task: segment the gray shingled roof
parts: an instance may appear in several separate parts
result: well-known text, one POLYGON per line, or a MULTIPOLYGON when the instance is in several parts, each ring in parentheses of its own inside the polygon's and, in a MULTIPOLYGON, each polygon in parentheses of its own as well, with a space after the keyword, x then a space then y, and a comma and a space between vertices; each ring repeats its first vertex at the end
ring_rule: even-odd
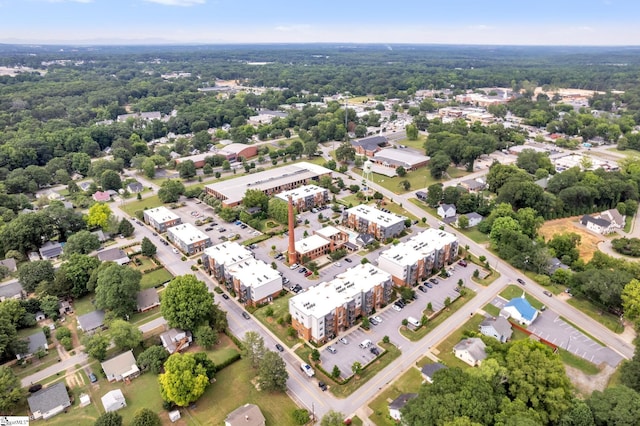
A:
POLYGON ((151 306, 158 305, 159 303, 159 297, 157 292, 155 288, 148 288, 150 289, 145 289, 138 292, 136 297, 137 303, 137 307, 139 310, 147 308, 151 306))
POLYGON ((28 337, 28 347, 27 354, 34 354, 41 348, 47 349, 47 340, 44 332, 41 330, 29 336, 28 337))
POLYGON ((105 250, 98 253, 98 259, 101 261, 114 261, 128 257, 126 253, 119 248, 114 248, 112 249, 105 250))
POLYGON ((427 377, 432 378, 435 373, 436 372, 442 369, 446 369, 447 368, 444 364, 440 363, 434 363, 432 364, 428 364, 424 366, 421 370, 422 374, 426 376, 427 377))
POLYGON ((374 136, 356 140, 352 140, 351 143, 354 146, 358 146, 363 148, 368 151, 372 151, 377 149, 387 144, 387 138, 383 136, 374 136))
POLYGON ((85 332, 94 330, 102 326, 104 323, 105 312, 101 310, 96 310, 80 316, 79 315, 77 319, 80 326, 85 332))
POLYGON ((454 350, 457 351, 467 350, 472 357, 476 360, 484 360, 487 356, 485 351, 486 347, 483 341, 479 338, 468 338, 461 340, 458 344, 454 346, 454 350))
POLYGON ((513 331, 511 325, 508 320, 503 317, 499 317, 495 318, 488 318, 483 321, 480 325, 482 327, 488 327, 492 326, 499 334, 501 336, 505 337, 506 340, 510 339, 513 331))
POLYGON ((24 291, 20 283, 16 281, 0 286, 0 299, 8 298, 12 298, 20 294, 24 291))
POLYGON ((59 406, 69 407, 71 404, 64 382, 59 382, 35 393, 28 398, 28 403, 32 413, 38 412, 45 413, 59 406))
POLYGON ((417 397, 419 395, 416 393, 405 393, 407 394, 402 394, 390 403, 389 404, 389 409, 401 409, 405 406, 408 401, 412 399, 417 397))

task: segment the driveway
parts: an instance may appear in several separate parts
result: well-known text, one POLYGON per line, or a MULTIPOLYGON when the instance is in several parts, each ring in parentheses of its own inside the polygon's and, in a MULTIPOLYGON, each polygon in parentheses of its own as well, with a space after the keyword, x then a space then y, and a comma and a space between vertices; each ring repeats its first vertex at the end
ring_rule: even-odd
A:
POLYGON ((601 345, 590 338, 564 321, 554 312, 548 310, 541 312, 533 324, 528 327, 528 330, 548 341, 594 364, 598 365, 604 362, 615 368, 623 359, 622 356, 607 347, 601 345))

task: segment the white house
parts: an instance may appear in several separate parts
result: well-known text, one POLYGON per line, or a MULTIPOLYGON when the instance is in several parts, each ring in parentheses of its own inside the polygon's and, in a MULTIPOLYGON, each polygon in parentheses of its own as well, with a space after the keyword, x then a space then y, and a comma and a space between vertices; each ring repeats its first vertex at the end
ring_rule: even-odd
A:
POLYGON ((64 382, 59 382, 55 384, 42 389, 33 394, 27 399, 30 410, 34 419, 48 419, 58 414, 72 405, 68 395, 64 382))
POLYGON ((589 215, 584 215, 579 222, 591 231, 601 234, 608 234, 614 232, 614 228, 609 220, 604 219, 599 217, 593 217, 589 215))
POLYGON ((479 327, 482 334, 497 339, 499 342, 504 343, 510 339, 513 332, 511 325, 504 317, 499 317, 495 318, 487 318, 481 323, 479 327))
POLYGON ((446 218, 455 217, 456 213, 456 209, 455 205, 451 204, 442 204, 438 207, 437 212, 437 214, 442 218, 446 218))
POLYGON ((389 404, 389 414, 393 419, 397 421, 401 421, 401 410, 411 399, 416 398, 418 394, 414 393, 408 393, 406 394, 402 394, 390 403, 389 404))
POLYGON ((624 228, 626 220, 626 217, 621 214, 617 209, 610 209, 600 213, 600 218, 610 221, 612 227, 620 229, 624 228))
MULTIPOLYGON (((466 216, 468 220, 468 226, 466 227, 470 228, 478 225, 484 218, 483 216, 475 212, 471 212, 464 215, 465 216, 466 216)), ((456 226, 458 226, 457 219, 456 221, 456 226)))
POLYGON ((539 313, 526 299, 523 292, 522 296, 511 300, 506 304, 504 306, 500 314, 502 316, 506 318, 512 318, 519 323, 527 326, 534 322, 539 313))
POLYGON ((455 356, 471 366, 475 366, 480 365, 482 361, 486 358, 486 344, 479 338, 467 338, 462 340, 456 345, 454 346, 453 351, 455 356))

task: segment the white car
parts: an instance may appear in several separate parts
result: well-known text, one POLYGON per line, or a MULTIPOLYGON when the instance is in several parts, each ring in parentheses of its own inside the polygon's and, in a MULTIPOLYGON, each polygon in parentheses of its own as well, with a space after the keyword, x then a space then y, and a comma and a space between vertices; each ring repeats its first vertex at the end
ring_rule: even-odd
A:
POLYGON ((343 337, 339 339, 340 342, 346 345, 348 344, 348 340, 344 337, 343 337))
POLYGON ((381 324, 383 322, 382 318, 378 316, 374 316, 373 318, 376 322, 377 321, 378 324, 381 324))
POLYGON ((397 305, 393 304, 392 307, 392 309, 398 312, 399 312, 403 309, 401 308, 397 305))
POLYGON ((339 262, 335 262, 335 266, 340 267, 341 267, 341 263, 339 262))
POLYGON ((179 250, 177 248, 173 248, 172 251, 177 254, 179 253, 179 250))

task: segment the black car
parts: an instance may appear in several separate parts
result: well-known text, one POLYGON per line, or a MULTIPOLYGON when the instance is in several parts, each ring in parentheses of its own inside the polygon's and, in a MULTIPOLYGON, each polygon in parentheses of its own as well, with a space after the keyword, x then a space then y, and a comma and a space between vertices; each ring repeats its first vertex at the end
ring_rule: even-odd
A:
POLYGON ((283 346, 278 343, 275 345, 276 349, 280 352, 283 352, 284 350, 283 346))
POLYGON ((155 232, 152 233, 153 236, 157 236, 158 234, 155 232))
POLYGON ((370 352, 376 356, 378 356, 380 353, 379 349, 376 347, 371 347, 370 350, 370 352))
POLYGON ((297 270, 299 271, 297 272, 301 273, 305 273, 307 270, 307 269, 303 267, 297 270))
POLYGON ((223 293, 222 296, 225 300, 228 300, 229 298, 229 296, 225 293, 223 293))
POLYGON ((439 285, 439 281, 435 278, 431 278, 430 280, 429 278, 429 282, 430 282, 437 285, 438 283, 439 285))
POLYGON ((250 315, 246 312, 242 312, 242 316, 246 319, 247 319, 247 320, 251 318, 250 315))
POLYGON ((345 258, 344 261, 348 263, 352 263, 353 261, 349 258, 345 258))
POLYGON ((328 389, 327 385, 323 381, 319 381, 318 384, 318 385, 322 391, 326 391, 328 389))
POLYGON ((405 306, 405 302, 402 300, 400 299, 396 301, 395 304, 401 308, 404 308, 405 306))
POLYGON ((525 285, 525 281, 523 279, 519 278, 518 277, 517 281, 519 284, 524 285, 525 285))
POLYGON ((379 324, 378 323, 374 318, 373 318, 369 318, 369 323, 374 326, 379 324))
POLYGON ((419 286, 417 287, 421 292, 426 293, 427 291, 427 289, 421 285, 417 285, 419 286))
POLYGON ((424 285, 429 288, 433 288, 432 284, 431 284, 427 282, 425 282, 424 285))

